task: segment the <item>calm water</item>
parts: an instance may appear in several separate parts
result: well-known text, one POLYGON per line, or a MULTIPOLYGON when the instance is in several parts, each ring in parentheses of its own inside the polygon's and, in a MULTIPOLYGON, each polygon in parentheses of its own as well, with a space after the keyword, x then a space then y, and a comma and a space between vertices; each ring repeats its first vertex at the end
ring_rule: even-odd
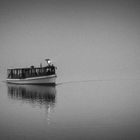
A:
POLYGON ((55 87, 41 86, 28 86, 8 85, 4 83, 0 83, 0 139, 3 140, 46 140, 71 140, 78 139, 83 140, 87 139, 96 140, 140 140, 140 80, 115 80, 113 81, 99 81, 72 83, 67 83, 59 85, 55 87))

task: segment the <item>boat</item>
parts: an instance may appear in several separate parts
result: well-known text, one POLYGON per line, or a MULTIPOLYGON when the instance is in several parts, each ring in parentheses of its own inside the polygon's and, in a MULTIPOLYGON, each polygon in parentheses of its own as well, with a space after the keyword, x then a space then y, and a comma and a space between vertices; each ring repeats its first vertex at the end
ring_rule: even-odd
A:
POLYGON ((56 67, 52 64, 50 59, 45 59, 47 63, 47 65, 43 67, 41 63, 40 66, 41 67, 37 67, 33 66, 25 68, 21 68, 7 69, 7 77, 6 81, 7 83, 18 84, 29 84, 46 85, 55 85, 57 75, 56 77, 56 67))

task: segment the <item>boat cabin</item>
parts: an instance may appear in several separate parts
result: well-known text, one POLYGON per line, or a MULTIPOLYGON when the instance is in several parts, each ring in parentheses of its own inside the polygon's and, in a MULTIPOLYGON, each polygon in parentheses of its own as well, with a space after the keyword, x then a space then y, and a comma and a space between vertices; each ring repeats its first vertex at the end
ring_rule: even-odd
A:
POLYGON ((40 66, 42 67, 36 67, 32 66, 28 68, 22 68, 8 69, 7 72, 7 78, 10 79, 23 79, 32 77, 36 77, 45 76, 54 75, 55 73, 55 71, 56 67, 51 64, 47 65, 49 66, 44 67, 40 66))

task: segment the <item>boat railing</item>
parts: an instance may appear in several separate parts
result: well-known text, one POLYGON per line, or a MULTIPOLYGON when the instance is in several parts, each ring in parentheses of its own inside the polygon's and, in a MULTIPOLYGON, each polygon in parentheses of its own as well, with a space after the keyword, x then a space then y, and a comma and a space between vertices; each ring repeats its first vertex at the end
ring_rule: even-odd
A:
POLYGON ((27 78, 34 77, 46 76, 55 74, 55 67, 52 65, 48 65, 50 66, 42 67, 35 67, 31 66, 30 68, 25 68, 9 69, 7 71, 7 78, 12 79, 23 79, 27 78))

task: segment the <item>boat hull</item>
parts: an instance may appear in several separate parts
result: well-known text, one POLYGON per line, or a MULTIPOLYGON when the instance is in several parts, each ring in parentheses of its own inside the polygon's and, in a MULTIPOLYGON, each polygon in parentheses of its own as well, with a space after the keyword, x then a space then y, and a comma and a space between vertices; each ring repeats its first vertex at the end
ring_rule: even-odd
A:
POLYGON ((50 76, 46 76, 34 77, 22 79, 9 79, 5 80, 8 82, 6 83, 20 84, 31 84, 46 85, 55 85, 56 77, 56 75, 48 75, 50 76))

